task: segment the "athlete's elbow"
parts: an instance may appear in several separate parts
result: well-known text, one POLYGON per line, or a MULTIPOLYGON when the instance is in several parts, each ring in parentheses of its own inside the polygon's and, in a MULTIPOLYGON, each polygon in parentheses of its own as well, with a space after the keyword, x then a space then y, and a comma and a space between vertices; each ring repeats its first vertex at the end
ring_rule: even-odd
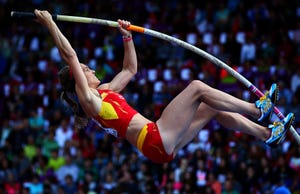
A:
POLYGON ((137 67, 135 66, 132 67, 127 69, 133 77, 134 76, 137 74, 137 67))
POLYGON ((133 77, 137 74, 137 69, 133 68, 129 68, 121 70, 126 73, 127 75, 128 73, 128 76, 132 78, 133 77))
POLYGON ((133 69, 130 71, 132 75, 132 77, 136 75, 137 73, 137 69, 133 69))

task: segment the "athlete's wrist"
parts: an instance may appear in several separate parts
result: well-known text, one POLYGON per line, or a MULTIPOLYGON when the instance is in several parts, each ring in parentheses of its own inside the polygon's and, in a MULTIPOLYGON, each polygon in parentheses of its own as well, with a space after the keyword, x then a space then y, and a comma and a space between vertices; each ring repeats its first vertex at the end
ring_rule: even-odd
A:
POLYGON ((132 40, 132 34, 126 34, 128 35, 123 35, 122 38, 124 42, 128 42, 132 40))

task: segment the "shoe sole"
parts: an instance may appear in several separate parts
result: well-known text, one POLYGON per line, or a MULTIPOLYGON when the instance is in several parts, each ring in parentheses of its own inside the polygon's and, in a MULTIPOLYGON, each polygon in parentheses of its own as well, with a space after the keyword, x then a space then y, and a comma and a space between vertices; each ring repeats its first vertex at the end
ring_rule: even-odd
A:
MULTIPOLYGON (((274 108, 276 106, 279 99, 278 98, 279 89, 277 85, 276 88, 273 95, 274 95, 274 99, 272 103, 273 103, 273 110, 274 108)), ((268 118, 267 122, 268 121, 269 123, 272 117, 273 113, 273 112, 274 111, 272 110, 269 115, 268 118)))
POLYGON ((275 147, 280 143, 283 141, 286 136, 287 131, 289 130, 293 123, 295 118, 294 114, 292 117, 286 125, 285 127, 285 131, 283 135, 280 137, 282 138, 280 138, 274 142, 270 144, 271 147, 275 147))

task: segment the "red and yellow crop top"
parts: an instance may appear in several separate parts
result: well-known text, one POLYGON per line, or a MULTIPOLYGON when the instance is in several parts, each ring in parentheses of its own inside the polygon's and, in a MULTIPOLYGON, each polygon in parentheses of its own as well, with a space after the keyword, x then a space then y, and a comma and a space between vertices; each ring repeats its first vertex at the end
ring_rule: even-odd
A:
POLYGON ((100 111, 95 119, 100 123, 102 127, 106 128, 110 128, 110 129, 106 131, 117 137, 125 137, 128 126, 131 120, 136 113, 137 115, 137 111, 130 106, 126 101, 124 97, 120 94, 110 90, 98 90, 99 94, 101 95, 102 101, 102 106, 100 111))

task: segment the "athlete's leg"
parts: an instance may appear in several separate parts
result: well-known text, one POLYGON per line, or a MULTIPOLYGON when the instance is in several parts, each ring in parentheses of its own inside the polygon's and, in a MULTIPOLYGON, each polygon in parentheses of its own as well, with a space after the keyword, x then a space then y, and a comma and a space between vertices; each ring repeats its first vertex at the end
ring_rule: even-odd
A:
POLYGON ((212 119, 217 115, 219 111, 213 109, 204 103, 201 103, 198 108, 191 123, 189 128, 181 133, 179 136, 178 142, 176 146, 175 144, 175 148, 174 153, 175 153, 184 146, 195 138, 198 134, 201 129, 212 119))
POLYGON ((182 139, 181 139, 179 144, 175 147, 175 153, 183 147, 193 139, 199 132, 211 119, 215 119, 224 127, 228 129, 234 130, 238 130, 246 134, 254 136, 263 141, 267 140, 270 137, 271 131, 266 127, 259 125, 240 114, 239 113, 235 113, 215 110, 203 103, 201 103, 190 126, 190 128, 181 135, 182 139))
MULTIPOLYGON (((213 88, 200 81, 192 81, 179 95, 175 97, 165 109, 162 114, 160 119, 157 122, 162 138, 167 153, 172 153, 176 145, 182 140, 181 135, 185 132, 190 128, 191 122, 193 121, 196 112, 201 102, 203 102, 214 109, 224 111, 235 112, 248 115, 257 118, 260 116, 260 111, 255 107, 254 103, 250 103, 239 99, 235 97, 213 88)), ((211 117, 204 117, 204 120, 211 119, 211 117)), ((204 111, 203 114, 207 114, 204 111)))
POLYGON ((266 140, 270 137, 271 133, 270 129, 264 126, 258 124, 250 120, 244 116, 237 113, 226 112, 222 111, 216 116, 216 120, 224 127, 231 130, 237 130, 243 133, 254 136, 255 137, 262 141, 266 140))

